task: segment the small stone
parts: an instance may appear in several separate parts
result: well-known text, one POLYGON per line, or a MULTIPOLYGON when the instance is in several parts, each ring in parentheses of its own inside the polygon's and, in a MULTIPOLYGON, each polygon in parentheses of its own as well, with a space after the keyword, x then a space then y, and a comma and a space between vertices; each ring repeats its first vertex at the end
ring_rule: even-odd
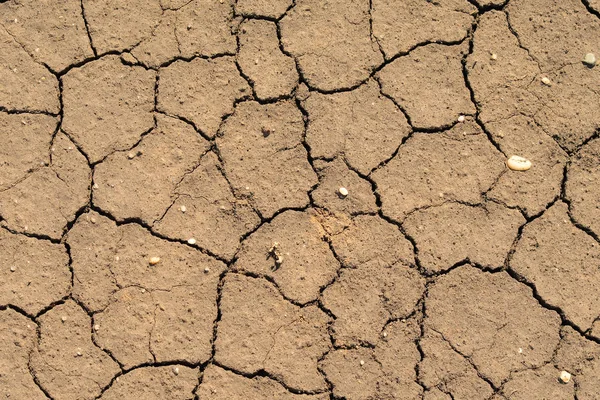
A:
POLYGON ((206 273, 210 272, 210 268, 209 267, 205 267, 204 270, 205 274, 206 273))
POLYGON ((16 271, 16 267, 15 266, 11 266, 10 269, 11 272, 15 272, 16 271))
POLYGON ((151 265, 155 265, 159 263, 160 261, 160 257, 158 257, 154 256, 156 257, 151 257, 149 260, 149 264, 151 265))
POLYGON ((559 381, 565 384, 567 384, 570 382, 571 378, 571 374, 569 372, 562 370, 559 376, 559 381))
POLYGON ((82 357, 82 351, 79 347, 76 352, 76 356, 80 357, 81 355, 82 357))
POLYGON ((187 209, 185 205, 181 205, 183 206, 180 206, 180 211, 184 213, 185 213, 187 209))
POLYGON ((173 373, 176 375, 179 375, 179 369, 178 367, 174 367, 173 369, 173 373))
POLYGON ((95 324, 93 328, 94 328, 94 331, 98 331, 100 329, 100 325, 99 324, 95 324))
POLYGON ((61 319, 61 320, 63 323, 66 322, 67 318, 66 316, 62 316, 61 319))
POLYGON ((461 123, 465 121, 465 117, 464 115, 460 115, 458 118, 458 122, 461 123))
POLYGON ((530 169, 532 165, 531 161, 530 161, 525 158, 519 156, 513 155, 507 160, 506 164, 509 169, 516 171, 526 171, 530 169))
POLYGON ((99 187, 100 186, 96 183, 94 183, 93 188, 94 189, 98 189, 99 187))
POLYGON ((343 198, 347 197, 349 193, 347 189, 344 187, 340 187, 338 190, 339 195, 343 198))
POLYGON ((492 53, 490 57, 492 61, 493 60, 497 60, 497 55, 496 53, 492 53))
POLYGON ((382 336, 385 338, 387 337, 387 332, 383 332, 382 336))
POLYGON ((95 217, 91 217, 90 220, 91 223, 95 224, 97 222, 95 217))
POLYGON ((551 80, 547 77, 542 77, 541 81, 544 85, 549 86, 553 85, 552 84, 551 80))
POLYGON ((364 360, 360 360, 360 365, 363 366, 364 366, 365 363, 364 360))
POLYGON ((129 154, 128 152, 127 158, 129 159, 133 159, 135 157, 135 153, 131 152, 129 154))
POLYGON ((596 58, 594 54, 592 53, 588 53, 584 56, 583 63, 586 65, 590 67, 594 67, 596 64, 596 58))
POLYGON ((192 238, 191 238, 187 240, 187 243, 191 245, 197 244, 196 243, 196 239, 192 238))

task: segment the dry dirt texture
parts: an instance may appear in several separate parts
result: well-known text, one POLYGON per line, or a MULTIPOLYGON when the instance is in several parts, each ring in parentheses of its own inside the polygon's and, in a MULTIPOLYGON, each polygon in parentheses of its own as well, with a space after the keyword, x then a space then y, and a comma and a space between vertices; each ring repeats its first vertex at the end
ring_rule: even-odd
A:
POLYGON ((600 68, 589 61, 590 53, 600 60, 600 0, 0 0, 0 400, 600 400, 600 68), (510 170, 505 162, 515 154, 532 162, 528 171, 510 170))

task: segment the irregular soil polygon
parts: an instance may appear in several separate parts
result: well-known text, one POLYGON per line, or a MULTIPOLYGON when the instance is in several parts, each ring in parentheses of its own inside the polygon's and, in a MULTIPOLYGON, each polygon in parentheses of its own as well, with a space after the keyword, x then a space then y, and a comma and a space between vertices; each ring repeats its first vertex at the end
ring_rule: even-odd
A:
POLYGON ((413 127, 423 129, 437 129, 447 127, 455 122, 461 114, 475 114, 475 105, 471 102, 470 93, 465 83, 462 68, 462 59, 468 50, 468 46, 464 44, 453 46, 430 44, 413 50, 410 54, 401 57, 386 65, 376 76, 381 84, 382 93, 389 96, 406 111, 413 127))
POLYGON ((68 300, 63 304, 56 306, 38 319, 40 327, 40 337, 37 346, 31 355, 30 365, 32 373, 52 398, 59 400, 89 400, 97 398, 100 394, 102 389, 107 386, 115 375, 121 371, 118 365, 105 353, 93 344, 91 337, 91 318, 74 301, 68 300))
POLYGON ((11 114, 0 112, 0 164, 0 190, 5 190, 25 178, 30 171, 36 170, 50 162, 50 150, 53 134, 56 129, 57 122, 56 118, 44 115, 32 114, 11 114))
POLYGON ((21 232, 37 234, 55 239, 60 239, 68 225, 73 221, 78 211, 88 203, 90 186, 90 170, 86 159, 75 147, 68 137, 60 131, 55 137, 50 150, 50 161, 27 175, 8 189, 0 192, 0 214, 4 219, 3 223, 11 229, 21 232))
POLYGON ((529 118, 522 116, 515 116, 505 120, 487 123, 487 127, 495 141, 507 156, 517 155, 525 158, 532 162, 532 168, 524 172, 507 170, 498 180, 492 189, 488 194, 488 198, 497 200, 509 207, 518 207, 529 216, 538 214, 545 209, 547 205, 560 195, 564 172, 564 168, 567 158, 565 153, 552 138, 545 133, 529 118))
POLYGON ((10 304, 15 306, 31 315, 35 315, 50 304, 61 299, 69 294, 71 287, 71 273, 69 269, 69 257, 65 249, 62 245, 10 233, 4 229, 0 229, 0 267, 4 277, 0 282, 0 305, 5 306, 10 304))
POLYGON ((446 393, 450 393, 454 399, 459 398, 477 400, 489 399, 494 392, 493 388, 483 379, 479 376, 477 371, 467 358, 455 351, 449 343, 437 332, 427 329, 419 343, 423 353, 423 359, 419 366, 419 378, 426 387, 442 389, 446 393))
POLYGON ((600 258, 600 245, 584 231, 572 225, 569 218, 567 205, 558 201, 539 218, 531 222, 525 227, 509 266, 516 272, 535 285, 537 291, 546 302, 561 309, 565 316, 584 331, 592 327, 593 322, 600 316, 600 288, 596 282, 600 277, 598 266, 600 258))
POLYGON ((395 106, 393 102, 381 94, 377 82, 370 80, 355 90, 326 95, 311 91, 307 99, 303 101, 303 106, 307 112, 309 117, 306 140, 311 150, 312 157, 330 159, 342 153, 350 165, 362 174, 367 175, 382 162, 391 157, 405 137, 409 135, 411 129, 401 111, 395 106))
POLYGON ((139 45, 131 50, 132 55, 145 65, 156 68, 178 58, 190 58, 198 56, 211 57, 224 54, 233 55, 236 51, 236 39, 232 32, 233 24, 233 13, 231 1, 193 0, 185 0, 161 5, 165 10, 153 29, 150 35, 145 36, 139 45))
POLYGON ((231 259, 239 247, 241 238, 254 228, 260 223, 260 219, 252 206, 252 202, 242 196, 236 196, 224 175, 217 156, 210 152, 205 155, 194 169, 183 177, 173 192, 175 199, 171 206, 164 215, 154 226, 155 231, 172 238, 184 240, 194 239, 199 247, 206 249, 224 258, 231 259))
POLYGON ((74 64, 81 62, 94 55, 90 44, 81 10, 81 0, 41 1, 29 0, 27 1, 8 1, 0 4, 0 14, 2 18, 1 23, 15 40, 38 62, 46 64, 55 71, 60 71, 74 64))
POLYGON ((387 59, 401 53, 405 53, 411 50, 416 46, 428 43, 438 43, 442 42, 453 43, 463 40, 471 29, 474 19, 472 15, 475 11, 475 7, 465 0, 461 0, 437 2, 432 2, 425 0, 398 0, 392 1, 374 0, 372 14, 373 22, 373 34, 379 44, 387 59))
POLYGON ((321 288, 331 282, 336 275, 339 265, 331 251, 325 239, 325 232, 319 221, 312 210, 305 212, 294 211, 290 210, 278 215, 271 221, 263 225, 243 242, 234 265, 234 269, 272 278, 286 297, 302 304, 315 300, 318 296, 321 288), (277 255, 283 259, 279 265, 276 261, 277 255))
MULTIPOLYGON (((190 246, 171 242, 153 236, 144 228, 134 223, 126 224, 118 226, 107 218, 92 212, 81 216, 68 234, 67 241, 71 249, 72 263, 74 278, 73 296, 83 303, 89 310, 101 311, 112 302, 112 295, 119 289, 132 286, 149 291, 159 290, 169 291, 176 287, 198 287, 198 290, 214 287, 216 298, 216 279, 225 268, 224 264, 190 246), (160 262, 152 267, 149 263, 151 257, 160 257, 160 262)), ((202 299, 209 304, 214 304, 215 298, 209 296, 202 299)))
POLYGON ((408 235, 415 240, 415 244, 419 251, 419 259, 423 268, 430 273, 443 272, 459 262, 467 261, 492 269, 502 267, 514 241, 517 237, 518 229, 526 221, 516 209, 509 209, 492 202, 488 202, 481 206, 474 206, 455 203, 447 203, 441 206, 428 208, 416 212, 407 217, 403 225, 408 235))
POLYGON ((317 177, 308 161, 306 150, 302 144, 304 129, 304 122, 300 111, 290 100, 271 104, 262 105, 256 102, 243 102, 237 105, 235 113, 226 120, 217 139, 216 143, 224 164, 225 173, 235 192, 249 198, 263 217, 270 218, 279 210, 286 208, 297 208, 304 207, 309 203, 308 192, 318 182, 317 177))
POLYGON ((531 289, 513 279, 505 272, 491 274, 469 266, 462 266, 439 278, 434 284, 430 286, 426 302, 427 316, 425 325, 441 335, 451 345, 454 350, 465 356, 481 375, 497 386, 515 371, 542 366, 551 359, 554 351, 559 342, 559 327, 561 322, 558 314, 544 308, 534 299, 531 289))
POLYGON ((246 20, 240 27, 239 41, 240 47, 237 59, 242 71, 253 83, 253 88, 257 98, 261 100, 268 100, 290 95, 299 80, 294 59, 281 52, 277 35, 277 26, 272 22, 261 20, 246 20))
POLYGON ((140 219, 150 226, 161 218, 172 203, 173 192, 184 176, 193 170, 209 147, 209 143, 196 132, 191 125, 177 119, 157 114, 157 127, 143 138, 140 143, 127 152, 115 152, 95 168, 94 177, 95 188, 93 192, 93 203, 119 220, 140 219))
POLYGON ((0 106, 10 110, 18 110, 37 111, 55 113, 59 113, 59 97, 58 82, 55 76, 46 68, 35 61, 4 29, 0 26, 0 106))
POLYGON ((107 56, 70 71, 63 78, 63 93, 64 113, 62 129, 69 134, 87 155, 92 163, 96 163, 114 151, 128 149, 136 143, 143 133, 154 127, 154 99, 155 73, 142 68, 123 65, 118 56, 107 56))
POLYGON ((420 327, 413 320, 392 322, 386 329, 386 336, 381 338, 374 349, 361 347, 353 349, 340 349, 332 351, 321 361, 321 368, 326 376, 328 381, 332 383, 334 396, 351 400, 368 400, 378 398, 385 398, 403 400, 415 399, 421 396, 422 388, 415 382, 416 378, 415 367, 419 360, 420 356, 416 343, 420 327))
POLYGON ((222 315, 217 327, 215 362, 245 374, 254 374, 262 370, 275 377, 285 385, 295 390, 310 391, 322 391, 328 389, 324 378, 317 368, 317 362, 330 348, 330 341, 327 329, 330 318, 314 305, 301 308, 290 303, 283 298, 272 284, 261 278, 253 278, 235 274, 230 274, 225 277, 220 305, 222 315))
POLYGON ((600 344, 587 339, 570 327, 564 327, 562 333, 562 342, 560 347, 556 353, 556 365, 559 369, 564 370, 572 374, 573 378, 570 384, 575 386, 577 399, 586 400, 592 400, 600 397, 600 388, 597 383, 600 372, 600 344))
POLYGON ((46 400, 47 398, 40 388, 36 385, 29 369, 29 356, 35 345, 37 340, 36 324, 17 312, 10 309, 0 311, 0 350, 3 359, 0 365, 0 387, 3 394, 8 398, 39 400, 46 400))
POLYGON ((440 134, 415 133, 400 149, 397 155, 387 164, 373 173, 372 177, 377 185, 377 191, 381 196, 383 212, 388 216, 400 221, 410 212, 423 207, 440 205, 451 200, 475 204, 481 202, 482 196, 492 185, 505 167, 502 153, 497 151, 474 121, 467 119, 465 123, 457 124, 451 129, 440 134))
POLYGON ((281 32, 281 42, 285 51, 291 53, 298 61, 302 74, 310 86, 328 91, 356 86, 369 77, 374 68, 383 62, 383 58, 374 39, 370 36, 370 19, 368 2, 353 0, 349 1, 335 0, 325 3, 315 0, 301 0, 290 10, 280 22, 281 32))
POLYGON ((173 116, 181 117, 190 121, 208 137, 214 137, 224 117, 234 111, 234 103, 248 95, 250 91, 249 85, 240 75, 236 67, 233 57, 221 57, 213 59, 196 58, 189 62, 181 60, 177 61, 160 71, 158 89, 158 110, 173 116))

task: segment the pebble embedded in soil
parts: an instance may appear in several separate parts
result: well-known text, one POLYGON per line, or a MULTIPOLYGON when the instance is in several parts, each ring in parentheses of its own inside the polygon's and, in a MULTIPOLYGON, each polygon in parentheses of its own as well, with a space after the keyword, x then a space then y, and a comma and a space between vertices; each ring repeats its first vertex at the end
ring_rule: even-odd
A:
POLYGON ((509 169, 516 171, 526 171, 530 169, 532 165, 531 161, 530 161, 525 158, 519 156, 513 155, 507 160, 506 164, 509 169))
POLYGON ((15 266, 11 266, 10 269, 11 272, 15 272, 16 271, 16 267, 15 266))
POLYGON ((191 238, 187 240, 187 243, 191 245, 197 244, 196 243, 196 239, 192 238, 191 238))
POLYGON ((544 85, 549 86, 553 85, 552 84, 551 80, 547 77, 542 77, 541 81, 544 85))
POLYGON ((458 122, 461 123, 465 121, 465 117, 464 115, 460 115, 458 118, 458 122))
POLYGON ((210 272, 210 268, 209 267, 205 267, 204 270, 205 274, 206 273, 210 272))
POLYGON ((569 383, 571 379, 571 375, 569 372, 565 371, 561 371, 559 378, 560 382, 564 383, 565 384, 569 383))
POLYGON ((149 260, 149 264, 151 265, 155 265, 159 263, 160 261, 160 257, 158 257, 154 256, 156 257, 151 257, 149 260))
POLYGON ((588 53, 584 56, 583 63, 586 65, 590 67, 594 67, 596 64, 596 58, 594 54, 592 53, 588 53))
POLYGON ((183 206, 180 206, 180 211, 183 213, 185 213, 187 209, 185 205, 181 205, 183 206))
POLYGON ((347 189, 344 187, 340 187, 338 190, 339 195, 343 198, 347 197, 349 193, 347 189))

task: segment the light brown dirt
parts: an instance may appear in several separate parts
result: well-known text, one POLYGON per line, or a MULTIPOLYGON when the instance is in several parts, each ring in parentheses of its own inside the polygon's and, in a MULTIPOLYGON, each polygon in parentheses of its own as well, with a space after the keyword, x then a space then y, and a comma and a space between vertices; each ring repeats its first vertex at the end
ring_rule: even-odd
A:
POLYGON ((131 0, 0 0, 0 398, 11 400, 327 400, 598 400, 600 391, 600 67, 583 63, 588 52, 600 59, 600 2, 596 0, 131 0), (513 155, 530 160, 528 171, 511 171, 505 162, 513 155), (572 375, 567 384, 558 379, 564 371, 572 375))

